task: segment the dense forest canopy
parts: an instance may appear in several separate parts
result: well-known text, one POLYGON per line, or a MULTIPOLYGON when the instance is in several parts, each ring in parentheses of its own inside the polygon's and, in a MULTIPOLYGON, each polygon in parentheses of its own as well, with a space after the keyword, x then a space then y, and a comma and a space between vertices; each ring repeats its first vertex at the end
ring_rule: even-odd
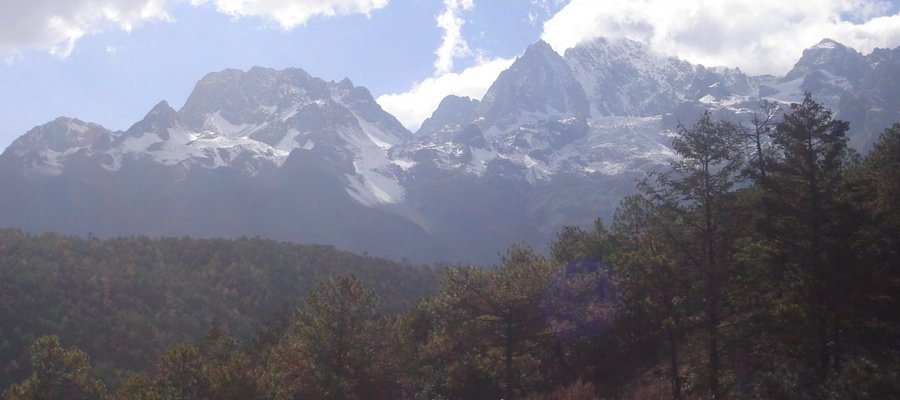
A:
POLYGON ((319 283, 339 274, 353 274, 380 296, 380 312, 397 312, 438 291, 439 273, 433 268, 401 263, 339 251, 330 246, 298 245, 259 239, 209 240, 135 237, 105 240, 48 234, 33 236, 14 230, 0 230, 0 381, 4 387, 28 374, 28 345, 42 335, 58 335, 63 343, 76 346, 91 355, 97 374, 109 385, 116 386, 132 371, 150 368, 158 357, 176 344, 197 342, 214 329, 221 329, 243 340, 252 338, 268 325, 284 323, 303 302, 305 295, 319 283))
POLYGON ((254 240, 222 241, 123 239, 104 242, 55 236, 30 237, 8 230, 2 243, 3 305, 2 360, 30 364, 30 376, 20 367, 3 372, 18 380, 4 391, 6 399, 95 398, 140 399, 594 399, 606 398, 672 399, 875 399, 900 398, 900 123, 885 132, 864 158, 847 147, 847 125, 808 96, 775 124, 776 107, 765 103, 750 127, 715 120, 708 113, 694 126, 680 128, 672 146, 680 157, 668 169, 638 182, 639 194, 624 199, 610 225, 598 221, 593 228, 564 227, 544 257, 525 245, 512 246, 493 268, 462 266, 443 269, 439 285, 433 286, 435 271, 337 252, 254 240), (258 313, 281 303, 298 304, 306 292, 302 305, 277 324, 262 325, 258 313), (31 344, 31 362, 20 360, 27 341, 47 333, 31 344), (319 277, 341 273, 310 290, 319 277), (123 379, 123 371, 140 370, 123 379), (252 341, 242 336, 255 329, 252 341))

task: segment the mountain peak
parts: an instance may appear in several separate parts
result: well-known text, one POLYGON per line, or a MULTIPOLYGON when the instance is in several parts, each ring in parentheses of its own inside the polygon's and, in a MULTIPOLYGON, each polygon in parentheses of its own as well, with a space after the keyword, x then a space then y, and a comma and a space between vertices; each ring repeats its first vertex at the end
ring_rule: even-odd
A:
POLYGON ((272 74, 277 72, 277 71, 271 68, 259 66, 253 66, 247 72, 247 73, 252 74, 272 74))
POLYGON ((154 106, 148 114, 148 116, 153 115, 161 115, 168 114, 176 112, 169 104, 166 100, 162 100, 154 106))
POLYGON ((151 132, 167 136, 166 130, 174 126, 178 118, 178 113, 169 105, 167 101, 163 100, 151 109, 142 120, 136 123, 126 131, 130 134, 141 134, 151 132))
POLYGON ((473 99, 466 96, 459 96, 451 94, 447 96, 440 102, 439 107, 449 106, 456 105, 468 105, 473 104, 477 105, 479 103, 478 100, 473 99))
POLYGON ((785 76, 784 81, 790 81, 805 76, 809 73, 818 70, 827 72, 836 76, 845 78, 852 82, 856 81, 868 66, 864 56, 855 50, 845 46, 832 39, 825 38, 812 47, 804 50, 800 59, 791 70, 785 76))
POLYGON ((572 116, 583 117, 589 115, 589 104, 581 87, 575 79, 569 66, 563 58, 544 41, 539 41, 528 47, 524 54, 515 61, 510 68, 502 72, 486 93, 477 111, 478 116, 483 118, 479 124, 484 128, 495 124, 501 130, 515 123, 522 115, 529 114, 543 119, 561 117, 567 118, 572 116))
POLYGON ((592 40, 583 42, 565 52, 565 60, 570 66, 575 77, 580 83, 589 99, 592 115, 612 115, 645 116, 660 114, 681 103, 685 95, 685 88, 689 88, 694 80, 696 68, 691 64, 676 58, 654 53, 645 43, 625 38, 611 38, 599 37, 592 40))
POLYGON ((597 49, 602 48, 612 50, 628 49, 631 52, 635 52, 650 53, 651 51, 645 43, 635 40, 623 37, 619 38, 611 38, 600 36, 593 39, 585 41, 570 49, 567 52, 574 49, 581 48, 597 49))
POLYGON ((300 101, 307 98, 327 97, 326 82, 311 76, 300 68, 292 68, 281 70, 259 67, 254 67, 247 71, 229 69, 208 74, 197 83, 180 112, 183 121, 187 126, 197 130, 204 130, 204 123, 215 114, 232 124, 250 123, 263 117, 268 110, 300 101))
POLYGON ((462 125, 471 121, 478 106, 479 102, 468 97, 462 97, 454 95, 447 95, 440 103, 437 109, 433 112, 431 116, 424 121, 419 129, 416 133, 417 136, 427 135, 458 130, 462 125))
POLYGON ((823 38, 820 42, 813 46, 808 49, 824 49, 829 50, 839 48, 844 48, 845 46, 838 42, 832 39, 828 38, 823 38))
POLYGON ((541 39, 527 47, 521 58, 540 57, 559 57, 559 55, 548 43, 541 39))
POLYGON ((110 133, 110 131, 100 125, 69 117, 59 117, 50 122, 33 128, 10 145, 10 149, 21 155, 30 151, 45 149, 57 152, 61 152, 75 148, 89 146, 102 135, 110 133))

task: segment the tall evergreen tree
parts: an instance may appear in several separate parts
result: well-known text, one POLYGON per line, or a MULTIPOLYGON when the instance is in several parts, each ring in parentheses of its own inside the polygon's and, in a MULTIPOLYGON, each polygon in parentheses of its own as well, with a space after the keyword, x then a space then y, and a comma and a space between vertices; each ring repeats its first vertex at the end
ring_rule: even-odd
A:
POLYGON ((390 399, 389 382, 382 376, 388 372, 379 363, 379 354, 382 350, 380 332, 375 313, 376 300, 374 294, 368 290, 353 276, 339 276, 321 284, 306 298, 310 311, 303 317, 299 338, 304 342, 312 363, 312 371, 322 399, 390 399))
POLYGON ((693 272, 676 258, 675 242, 668 239, 673 235, 678 236, 679 227, 668 213, 642 196, 636 195, 625 198, 617 211, 613 228, 617 245, 611 261, 614 266, 619 296, 619 329, 627 340, 625 345, 636 344, 642 347, 662 347, 666 360, 671 397, 676 400, 684 399, 685 387, 683 365, 685 337, 689 327, 689 318, 696 307, 691 303, 693 272))
POLYGON ((779 253, 777 261, 785 271, 784 278, 787 286, 780 289, 801 308, 800 325, 809 329, 796 334, 812 339, 810 345, 805 348, 806 358, 814 367, 820 380, 825 379, 831 367, 839 368, 836 350, 840 346, 842 329, 840 306, 841 298, 846 294, 842 284, 851 262, 847 258, 851 252, 847 247, 848 231, 845 205, 841 201, 845 173, 850 161, 850 155, 845 134, 849 127, 848 123, 833 119, 831 111, 814 101, 808 92, 802 102, 791 106, 791 111, 776 127, 773 138, 782 157, 772 168, 767 200, 773 220, 770 234, 779 253))
POLYGON ((859 319, 856 324, 866 328, 862 336, 856 339, 869 355, 881 358, 888 362, 895 362, 900 355, 887 349, 895 348, 896 337, 900 337, 900 200, 900 128, 899 123, 883 133, 870 152, 852 175, 851 180, 854 190, 853 203, 860 206, 866 218, 857 236, 854 251, 862 257, 861 270, 857 271, 852 282, 855 288, 854 296, 850 300, 854 301, 859 319))
POLYGON ((723 364, 721 324, 729 308, 727 293, 730 289, 736 240, 741 236, 740 211, 735 194, 735 185, 740 182, 744 163, 740 130, 736 125, 726 122, 713 122, 710 114, 706 113, 690 130, 682 127, 673 142, 673 147, 680 157, 672 163, 671 170, 658 176, 653 184, 644 184, 642 188, 645 195, 661 210, 671 214, 675 221, 680 221, 685 229, 677 233, 673 229, 665 230, 680 258, 695 271, 696 286, 705 326, 707 366, 707 386, 712 399, 723 398, 722 377, 723 364))

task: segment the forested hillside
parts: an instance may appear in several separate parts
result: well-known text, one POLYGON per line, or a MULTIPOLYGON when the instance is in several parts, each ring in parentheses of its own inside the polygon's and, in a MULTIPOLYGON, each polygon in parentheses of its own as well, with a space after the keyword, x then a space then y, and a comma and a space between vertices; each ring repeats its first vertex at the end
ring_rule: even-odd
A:
POLYGON ((313 287, 330 277, 342 274, 354 274, 380 295, 381 312, 397 312, 436 292, 439 275, 436 270, 341 251, 329 246, 307 246, 256 239, 219 240, 124 238, 103 241, 51 234, 28 235, 16 230, 1 230, 0 238, 0 381, 4 387, 28 374, 28 345, 41 335, 58 335, 65 344, 79 347, 91 355, 97 375, 113 387, 132 371, 148 368, 168 349, 180 343, 195 343, 211 331, 218 329, 242 339, 251 338, 267 327, 285 323, 313 287))
MULTIPOLYGON (((6 399, 456 399, 900 399, 900 123, 887 130, 864 158, 847 148, 847 125, 807 96, 775 124, 776 107, 764 103, 752 125, 741 126, 704 116, 696 125, 680 128, 673 147, 680 157, 669 169, 638 182, 639 193, 624 200, 608 228, 600 221, 592 228, 562 228, 546 257, 523 245, 511 247, 493 269, 468 266, 446 268, 437 292, 408 308, 402 306, 430 291, 430 271, 326 251, 328 256, 375 263, 373 267, 350 270, 316 287, 282 326, 240 325, 234 315, 246 315, 275 291, 240 290, 249 280, 265 287, 309 287, 313 282, 283 271, 284 265, 308 265, 273 249, 304 259, 299 248, 259 241, 191 241, 134 239, 105 242, 46 236, 35 239, 7 233, 27 245, 4 242, 4 304, 33 303, 32 328, 4 328, 4 337, 30 337, 58 331, 60 337, 42 337, 31 346, 31 375, 6 389, 6 399), (144 369, 115 387, 101 383, 96 376, 108 376, 109 350, 123 348, 119 341, 131 337, 142 347, 116 354, 132 369, 144 369), (119 310, 140 309, 157 319, 142 325, 127 318, 108 320, 119 310), (180 346, 156 336, 162 326, 189 331, 180 346), (166 276, 175 280, 155 284, 178 301, 153 291, 140 295, 140 283, 166 276), (109 270, 109 281, 136 285, 107 290, 101 272, 109 270), (214 314, 236 330, 211 328, 214 314), (159 355, 164 346, 167 351, 150 367, 135 360, 159 355), (245 328, 259 332, 252 341, 241 340, 245 328), (168 259, 197 260, 193 262, 165 267, 168 259), (106 249, 108 258, 78 256, 106 249), (53 265, 37 272, 29 263, 53 265), (22 255, 21 246, 39 250, 22 255), (132 259, 152 260, 137 267, 132 259), (206 330, 204 340, 189 341, 206 330), (68 276, 85 276, 75 283, 68 276)), ((21 352, 25 343, 16 342, 3 350, 21 352)))

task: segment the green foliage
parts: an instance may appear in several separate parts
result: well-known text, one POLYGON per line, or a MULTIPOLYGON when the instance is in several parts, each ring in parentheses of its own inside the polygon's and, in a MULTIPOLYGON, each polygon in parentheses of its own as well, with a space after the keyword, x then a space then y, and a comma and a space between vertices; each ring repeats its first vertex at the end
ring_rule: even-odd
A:
POLYGON ((103 241, 51 234, 33 236, 14 230, 0 230, 0 322, 0 388, 25 378, 29 365, 27 351, 29 344, 41 335, 58 335, 64 343, 69 343, 91 354, 98 374, 110 387, 116 387, 132 372, 149 369, 169 349, 183 343, 198 343, 216 323, 224 331, 240 338, 250 338, 266 324, 275 325, 287 320, 315 285, 339 274, 353 274, 381 296, 380 311, 399 311, 436 292, 440 274, 435 269, 356 255, 326 246, 305 246, 258 239, 217 240, 124 238, 103 241))
POLYGON ((579 380, 571 385, 559 388, 547 394, 539 395, 531 395, 525 398, 525 400, 599 400, 595 393, 596 391, 594 385, 588 382, 584 382, 579 380))
POLYGON ((820 382, 839 367, 838 347, 844 346, 841 331, 848 329, 852 312, 845 301, 851 294, 849 285, 857 261, 847 238, 853 236, 858 219, 841 194, 847 191, 845 175, 853 163, 845 135, 849 124, 832 118, 831 112, 812 100, 808 93, 803 103, 792 105, 792 110, 776 128, 773 138, 782 156, 773 164, 767 190, 770 219, 769 234, 775 250, 775 259, 784 271, 785 285, 780 288, 783 295, 778 303, 794 306, 783 327, 798 338, 792 347, 796 359, 805 361, 811 375, 803 377, 810 383, 820 382))
POLYGON ((474 267, 451 268, 446 272, 443 289, 435 300, 439 321, 440 336, 436 344, 441 346, 442 358, 452 360, 443 366, 435 366, 443 369, 448 397, 487 398, 518 396, 527 388, 546 377, 547 371, 542 371, 540 362, 547 347, 547 333, 541 311, 541 304, 545 287, 556 268, 526 246, 519 245, 511 247, 495 270, 485 270, 474 267))
POLYGON ((564 226, 557 235, 557 239, 550 244, 550 250, 552 259, 558 263, 567 263, 577 261, 586 261, 598 263, 602 263, 611 250, 609 239, 609 235, 601 219, 596 219, 593 231, 588 231, 576 226, 564 226))
POLYGON ((696 308, 696 298, 690 295, 694 276, 692 271, 674 257, 677 252, 672 241, 668 240, 671 230, 680 226, 670 224, 675 220, 643 196, 632 196, 624 200, 617 212, 613 230, 619 245, 612 256, 621 298, 620 309, 623 334, 634 345, 661 349, 661 355, 667 355, 666 369, 671 383, 672 398, 680 398, 684 390, 683 366, 684 339, 690 327, 690 318, 696 308))
POLYGON ((204 361, 197 347, 189 345, 180 345, 167 352, 161 359, 157 368, 157 378, 154 389, 161 394, 162 398, 170 399, 193 400, 208 399, 211 395, 211 382, 204 365, 204 361))
POLYGON ((870 196, 865 199, 865 206, 872 212, 875 219, 884 222, 884 226, 893 228, 893 234, 897 234, 897 230, 900 225, 900 206, 897 201, 900 196, 900 151, 900 124, 896 124, 883 133, 863 162, 860 178, 870 196))
POLYGON ((725 122, 714 122, 707 112, 691 129, 682 127, 673 141, 673 147, 681 158, 672 163, 671 170, 658 175, 654 181, 644 181, 638 186, 643 194, 624 207, 632 212, 620 214, 620 218, 631 219, 619 225, 627 227, 642 223, 632 218, 652 218, 650 239, 644 232, 629 232, 628 228, 619 231, 622 242, 631 242, 625 265, 632 269, 649 268, 647 272, 625 271, 624 277, 632 277, 637 272, 640 278, 632 287, 639 287, 659 279, 648 275, 679 277, 680 283, 663 288, 664 295, 648 297, 655 310, 650 311, 663 323, 660 328, 666 332, 670 358, 669 367, 673 382, 673 397, 681 398, 681 385, 678 350, 683 334, 689 327, 684 324, 684 320, 694 320, 703 325, 706 354, 706 379, 702 384, 714 399, 722 397, 724 333, 719 325, 731 309, 729 293, 733 289, 736 245, 748 230, 740 228, 741 211, 738 205, 736 187, 745 168, 739 127, 725 122), (651 239, 649 249, 640 244, 651 239))
POLYGON ((299 334, 312 364, 313 377, 318 393, 317 399, 391 399, 389 383, 383 376, 389 372, 380 362, 386 355, 380 354, 384 349, 382 328, 375 316, 375 298, 372 292, 363 288, 360 282, 354 277, 340 276, 324 283, 312 291, 306 301, 310 311, 302 317, 299 334))
POLYGON ((88 355, 76 348, 65 349, 61 346, 58 338, 54 336, 46 336, 38 339, 31 345, 31 354, 32 374, 23 383, 13 385, 4 393, 4 397, 9 400, 51 400, 60 399, 83 400, 95 400, 105 398, 105 387, 101 382, 91 376, 91 367, 88 355))
POLYGON ((156 381, 144 373, 137 373, 128 377, 119 388, 115 396, 116 399, 125 400, 161 400, 164 398, 156 390, 158 386, 156 381))
POLYGON ((834 399, 872 400, 879 399, 893 399, 900 398, 900 371, 895 364, 890 369, 886 370, 882 367, 864 358, 860 358, 853 361, 842 370, 840 374, 829 386, 829 398, 834 399))
POLYGON ((658 370, 664 371, 671 384, 670 397, 678 398, 706 392, 712 397, 761 398, 823 398, 836 384, 851 379, 850 388, 869 384, 847 376, 858 357, 876 357, 883 365, 897 366, 897 350, 898 317, 897 219, 893 219, 900 161, 900 127, 888 131, 870 155, 860 163, 846 144, 847 123, 831 119, 831 113, 808 96, 770 130, 768 120, 757 120, 756 132, 734 136, 735 127, 710 121, 708 114, 693 128, 681 131, 674 144, 682 158, 654 180, 641 183, 642 195, 625 199, 617 212, 610 255, 620 295, 618 329, 615 333, 658 348, 658 370), (755 148, 753 165, 742 167, 740 139, 755 148), (765 135, 773 139, 773 148, 763 147, 765 135), (746 175, 757 183, 743 181, 746 175))

